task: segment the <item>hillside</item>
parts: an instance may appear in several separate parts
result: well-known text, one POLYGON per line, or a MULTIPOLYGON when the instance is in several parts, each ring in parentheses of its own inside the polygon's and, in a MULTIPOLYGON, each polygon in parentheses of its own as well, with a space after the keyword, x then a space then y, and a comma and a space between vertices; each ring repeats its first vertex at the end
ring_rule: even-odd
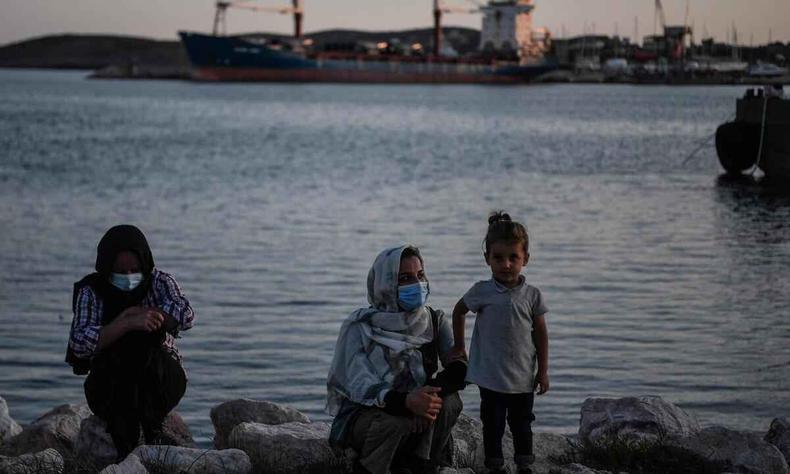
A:
POLYGON ((39 68, 82 69, 98 69, 111 65, 119 65, 133 63, 163 66, 188 67, 187 59, 179 42, 175 41, 159 41, 135 37, 100 35, 53 35, 23 41, 0 47, 0 67, 39 68))
MULTIPOLYGON (((74 35, 70 34, 39 37, 10 44, 0 47, 0 67, 25 68, 89 69, 96 70, 107 68, 124 71, 134 64, 138 70, 170 71, 174 75, 185 74, 189 66, 185 53, 179 41, 161 41, 135 37, 106 35, 74 35)), ((388 41, 396 39, 405 44, 418 42, 428 47, 432 42, 432 28, 412 30, 373 32, 350 30, 329 30, 310 33, 305 36, 313 40, 316 48, 320 50, 327 44, 388 41)), ((474 51, 479 43, 479 31, 466 28, 449 27, 443 30, 445 41, 462 54, 474 51)), ((282 37, 282 35, 259 33, 244 36, 282 37)))

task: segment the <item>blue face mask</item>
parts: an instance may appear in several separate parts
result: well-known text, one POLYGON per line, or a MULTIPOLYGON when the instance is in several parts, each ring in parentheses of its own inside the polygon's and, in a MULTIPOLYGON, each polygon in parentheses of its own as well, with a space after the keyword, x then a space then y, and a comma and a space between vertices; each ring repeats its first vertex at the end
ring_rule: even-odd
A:
POLYGON ((427 282, 420 282, 412 284, 398 287, 398 301, 400 306, 406 311, 412 311, 424 305, 427 301, 429 293, 429 286, 427 282))
POLYGON ((113 273, 111 275, 111 282, 114 286, 123 291, 131 291, 137 287, 141 283, 143 279, 142 273, 125 274, 113 273))

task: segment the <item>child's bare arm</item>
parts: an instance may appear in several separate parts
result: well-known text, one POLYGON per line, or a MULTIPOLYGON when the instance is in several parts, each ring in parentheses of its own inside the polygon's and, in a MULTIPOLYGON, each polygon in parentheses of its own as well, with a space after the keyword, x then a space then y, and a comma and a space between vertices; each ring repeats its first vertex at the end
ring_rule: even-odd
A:
POLYGON ((465 317, 469 310, 462 298, 457 303, 454 308, 452 317, 453 323, 453 335, 454 345, 449 355, 449 359, 452 360, 462 358, 467 358, 465 347, 465 317))
POLYGON ((545 393, 549 390, 548 359, 548 334, 545 316, 543 315, 534 318, 533 325, 533 332, 532 336, 536 351, 538 365, 538 369, 536 377, 536 382, 537 394, 541 395, 545 393))

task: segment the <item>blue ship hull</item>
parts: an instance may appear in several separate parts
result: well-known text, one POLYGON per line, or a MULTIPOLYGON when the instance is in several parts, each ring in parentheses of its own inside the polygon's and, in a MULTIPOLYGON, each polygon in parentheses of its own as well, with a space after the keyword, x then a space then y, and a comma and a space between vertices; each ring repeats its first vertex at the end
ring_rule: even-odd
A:
POLYGON ((193 79, 211 81, 329 82, 394 83, 526 83, 541 75, 556 69, 556 64, 545 63, 532 65, 520 65, 513 63, 499 64, 449 59, 375 56, 335 57, 310 56, 295 52, 280 50, 237 37, 224 37, 185 32, 179 32, 193 68, 192 73, 193 79))

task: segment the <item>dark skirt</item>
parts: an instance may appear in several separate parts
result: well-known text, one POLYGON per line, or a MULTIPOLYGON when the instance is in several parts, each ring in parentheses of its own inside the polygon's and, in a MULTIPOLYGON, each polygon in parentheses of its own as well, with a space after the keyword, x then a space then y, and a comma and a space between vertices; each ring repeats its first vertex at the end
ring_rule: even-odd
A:
POLYGON ((91 371, 84 384, 85 393, 88 404, 93 413, 107 423, 107 429, 112 438, 120 457, 124 457, 138 445, 141 427, 147 444, 155 444, 162 435, 162 425, 166 416, 178 403, 185 393, 186 385, 186 376, 179 362, 162 347, 142 347, 131 349, 129 345, 123 344, 95 356, 91 364, 91 371))

